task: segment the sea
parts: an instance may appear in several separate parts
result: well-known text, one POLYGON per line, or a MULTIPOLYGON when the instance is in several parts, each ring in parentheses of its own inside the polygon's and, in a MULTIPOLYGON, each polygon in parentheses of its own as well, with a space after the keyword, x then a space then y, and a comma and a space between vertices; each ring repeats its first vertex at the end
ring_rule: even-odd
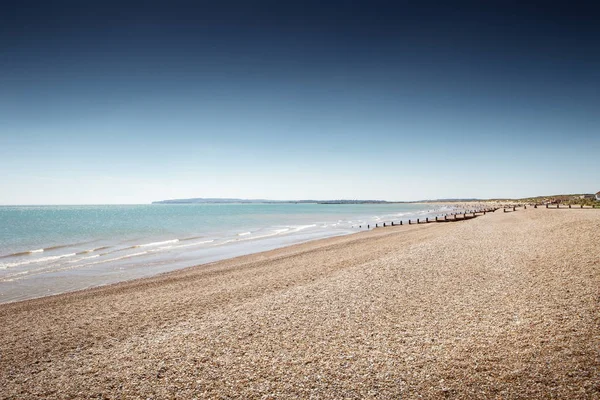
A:
POLYGON ((452 211, 452 206, 406 203, 358 204, 246 203, 242 204, 175 204, 55 206, 0 206, 0 303, 10 302, 46 296, 150 276, 187 267, 317 239, 350 234, 369 229, 381 224, 443 215, 452 211))

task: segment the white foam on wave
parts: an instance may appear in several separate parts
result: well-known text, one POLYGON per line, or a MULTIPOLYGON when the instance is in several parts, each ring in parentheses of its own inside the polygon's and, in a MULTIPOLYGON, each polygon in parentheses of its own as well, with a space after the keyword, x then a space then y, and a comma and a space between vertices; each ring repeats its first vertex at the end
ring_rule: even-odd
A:
MULTIPOLYGON (((92 263, 86 263, 75 266, 77 267, 83 267, 93 265, 110 262, 117 261, 134 257, 145 255, 152 252, 154 252, 157 250, 152 250, 148 251, 145 251, 126 255, 119 257, 91 262, 92 263)), ((55 271, 59 271, 64 269, 59 269, 55 271)), ((95 256, 91 257, 88 258, 95 258, 95 256)))
POLYGON ((293 232, 296 232, 310 228, 318 226, 316 224, 312 224, 310 225, 301 225, 293 227, 293 232))
MULTIPOLYGON (((305 225, 286 228, 276 229, 275 228, 272 232, 250 237, 240 238, 235 238, 223 241, 215 244, 214 246, 219 246, 224 245, 230 243, 238 242, 242 242, 267 238, 276 236, 287 233, 293 233, 305 229, 312 227, 317 227, 316 223, 311 225, 305 225)), ((243 234, 239 234, 236 236, 247 236, 251 233, 249 232, 243 234)))
POLYGON ((160 249, 167 249, 172 248, 176 249, 181 248, 196 246, 204 244, 206 244, 214 242, 214 240, 207 240, 205 241, 197 242, 193 243, 180 245, 174 246, 168 246, 160 247, 160 249))
POLYGON ((137 245, 133 246, 134 248, 145 247, 149 247, 158 246, 162 245, 175 243, 179 242, 179 239, 171 239, 173 240, 168 240, 159 242, 155 242, 144 244, 137 245))
POLYGON ((107 249, 111 246, 103 246, 99 247, 81 251, 76 254, 85 254, 95 252, 101 250, 107 249))
POLYGON ((100 257, 100 255, 98 254, 94 255, 92 255, 90 256, 84 257, 74 260, 69 261, 69 263, 74 263, 85 260, 100 257))
MULTIPOLYGON (((54 267, 57 266, 52 264, 33 269, 31 269, 10 274, 7 275, 0 280, 0 282, 12 281, 16 279, 23 279, 23 276, 27 276, 38 275, 46 272, 50 273, 61 270, 54 267)), ((92 256, 79 258, 77 259, 68 261, 68 264, 73 264, 83 260, 99 257, 99 255, 94 255, 92 256)), ((66 258, 64 257, 58 257, 61 258, 66 258)))
POLYGON ((148 253, 148 251, 144 251, 142 252, 136 253, 123 256, 119 257, 113 260, 117 260, 129 258, 138 256, 143 255, 148 253))
POLYGON ((238 236, 246 236, 251 234, 251 232, 242 232, 244 233, 239 233, 238 236))
MULTIPOLYGON (((69 266, 64 266, 60 268, 54 268, 51 266, 42 267, 34 270, 24 271, 8 275, 0 279, 0 282, 5 282, 19 280, 46 273, 54 273, 90 266, 129 258, 144 255, 157 250, 151 250, 127 255, 111 259, 102 260, 81 264, 69 266)), ((71 264, 87 259, 96 258, 101 255, 93 255, 93 256, 82 258, 69 263, 71 264)))
POLYGON ((0 258, 13 258, 17 257, 28 256, 35 253, 40 253, 44 252, 45 249, 42 248, 42 249, 31 250, 4 255, 0 256, 0 258))
POLYGON ((32 259, 20 262, 0 264, 0 269, 4 269, 17 267, 43 262, 53 261, 58 260, 64 258, 71 257, 76 255, 76 253, 65 254, 56 256, 42 257, 43 258, 32 259))
POLYGON ((250 238, 238 240, 239 241, 254 240, 266 238, 275 236, 279 235, 284 232, 280 232, 274 231, 276 232, 269 233, 262 235, 257 236, 250 238))
MULTIPOLYGON (((7 275, 0 279, 0 282, 4 282, 23 279, 34 276, 46 273, 52 273, 70 270, 94 265, 118 261, 134 257, 141 256, 159 251, 159 249, 152 249, 150 250, 129 254, 114 258, 106 259, 80 264, 74 264, 80 261, 97 258, 101 256, 100 254, 80 258, 68 262, 68 266, 64 265, 56 269, 56 265, 43 266, 43 267, 31 270, 23 271, 7 275)), ((76 255, 74 252, 73 254, 53 257, 53 259, 63 258, 69 256, 76 255)), ((7 269, 1 267, 0 269, 7 269)))

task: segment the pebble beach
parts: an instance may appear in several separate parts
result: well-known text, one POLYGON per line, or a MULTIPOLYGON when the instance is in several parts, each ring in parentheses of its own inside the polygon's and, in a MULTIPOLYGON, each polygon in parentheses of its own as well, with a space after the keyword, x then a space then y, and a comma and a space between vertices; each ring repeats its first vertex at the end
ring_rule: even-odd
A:
POLYGON ((600 209, 518 209, 513 212, 496 212, 463 221, 380 228, 366 232, 315 241, 190 268, 148 278, 56 296, 0 305, 0 399, 135 398, 264 399, 307 398, 323 399, 476 398, 546 398, 587 399, 600 398, 600 209))

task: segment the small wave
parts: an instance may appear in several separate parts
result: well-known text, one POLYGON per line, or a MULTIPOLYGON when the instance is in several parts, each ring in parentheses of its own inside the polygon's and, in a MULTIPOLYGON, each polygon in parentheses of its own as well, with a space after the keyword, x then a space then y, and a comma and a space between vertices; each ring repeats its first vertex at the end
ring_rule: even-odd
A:
MULTIPOLYGON (((27 251, 13 253, 11 254, 0 256, 0 259, 7 258, 25 256, 38 253, 42 253, 64 248, 75 246, 74 244, 68 244, 64 245, 59 245, 27 251)), ((101 250, 109 248, 111 246, 104 246, 88 250, 82 251, 75 254, 83 254, 101 250)), ((84 243, 79 243, 82 244, 84 243)))
POLYGON ((76 253, 78 255, 86 254, 98 251, 104 250, 110 248, 110 246, 103 246, 101 247, 95 248, 87 250, 86 250, 76 253))
POLYGON ((242 232, 244 233, 239 233, 238 236, 246 236, 251 234, 251 232, 242 232))
POLYGON ((107 261, 116 261, 129 258, 143 255, 148 254, 148 251, 144 251, 138 253, 130 254, 115 258, 116 259, 106 260, 107 261))
MULTIPOLYGON (((148 254, 154 250, 149 250, 151 251, 145 251, 126 255, 119 257, 101 260, 83 264, 76 266, 79 267, 83 267, 93 265, 110 262, 117 261, 130 258, 144 255, 148 254)), ((91 256, 93 257, 88 257, 90 258, 94 258, 97 256, 91 256)), ((101 255, 96 255, 99 256, 101 255)))
MULTIPOLYGON (((290 228, 275 229, 271 232, 256 236, 241 238, 235 238, 223 241, 215 244, 214 246, 219 246, 224 245, 230 243, 238 242, 242 242, 267 238, 280 235, 286 233, 292 233, 296 232, 312 227, 317 227, 316 223, 311 225, 307 225, 297 226, 290 228)), ((250 232, 242 234, 238 234, 238 236, 247 236, 250 232)))
POLYGON ((110 248, 110 246, 103 246, 101 247, 95 248, 91 251, 97 251, 104 250, 110 248))
MULTIPOLYGON (((141 248, 158 246, 172 243, 176 243, 180 240, 178 239, 172 239, 174 240, 170 240, 159 242, 154 242, 145 244, 141 244, 125 247, 113 249, 113 250, 102 253, 100 253, 101 256, 128 251, 141 248)), ((108 246, 105 248, 109 248, 108 246)))
POLYGON ((100 257, 100 255, 98 254, 90 256, 87 257, 84 257, 74 260, 69 261, 69 263, 74 263, 85 260, 100 257))
POLYGON ((21 252, 14 253, 2 256, 0 256, 0 259, 5 258, 16 257, 34 254, 36 253, 40 253, 44 252, 44 249, 35 249, 37 250, 32 250, 21 252))
MULTIPOLYGON (((170 248, 181 248, 195 246, 210 243, 214 242, 214 240, 207 240, 205 241, 197 242, 188 244, 184 244, 175 246, 168 246, 169 249, 170 248)), ((159 249, 166 249, 167 247, 162 247, 159 249)))
POLYGON ((0 269, 4 269, 22 266, 37 263, 57 260, 60 259, 75 256, 77 253, 71 253, 55 256, 46 257, 40 258, 27 260, 22 262, 9 263, 0 265, 0 269))
POLYGON ((195 236, 193 237, 192 237, 180 239, 180 241, 187 241, 203 238, 203 236, 195 236))
POLYGON ((120 252, 131 250, 140 247, 138 246, 129 246, 129 247, 113 249, 113 250, 101 253, 99 254, 102 256, 120 252))
POLYGON ((294 227, 294 232, 297 232, 306 229, 318 226, 316 224, 312 224, 310 225, 302 225, 294 227))
MULTIPOLYGON (((64 266, 60 268, 55 268, 47 266, 32 270, 20 272, 8 275, 0 279, 0 282, 5 282, 23 279, 46 273, 52 273, 65 271, 109 262, 116 261, 133 257, 147 254, 153 250, 146 251, 115 258, 102 260, 69 266, 64 266)), ((101 255, 95 255, 77 260, 75 260, 69 264, 91 258, 96 258, 101 255)))
POLYGON ((175 243, 179 242, 179 239, 171 239, 173 240, 169 240, 158 242, 154 242, 132 246, 132 248, 148 247, 157 246, 168 244, 175 243))
POLYGON ((49 247, 43 249, 43 251, 49 251, 63 248, 72 246, 70 245, 58 245, 49 247))
MULTIPOLYGON (((161 246, 156 249, 151 250, 149 251, 155 252, 161 250, 165 250, 181 248, 196 246, 208 243, 211 243, 215 241, 213 240, 207 240, 205 241, 197 242, 186 244, 161 246)), ((174 241, 169 241, 169 243, 176 243, 180 241, 176 240, 174 241)), ((190 239, 182 239, 186 241, 192 240, 190 239)))

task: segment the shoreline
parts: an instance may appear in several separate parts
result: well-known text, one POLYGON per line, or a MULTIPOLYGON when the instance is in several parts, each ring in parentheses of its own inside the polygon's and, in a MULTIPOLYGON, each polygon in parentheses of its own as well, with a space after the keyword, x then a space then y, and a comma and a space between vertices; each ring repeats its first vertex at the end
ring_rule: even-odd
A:
MULTIPOLYGON (((396 220, 396 226, 390 220, 380 221, 369 228, 364 227, 360 228, 356 231, 347 233, 338 233, 323 237, 312 238, 308 239, 300 237, 299 238, 291 237, 286 239, 297 239, 290 242, 279 242, 275 244, 268 244, 268 242, 255 242, 254 244, 258 246, 258 250, 243 250, 234 252, 232 256, 220 257, 214 260, 186 266, 148 274, 143 276, 111 282, 97 284, 93 284, 89 286, 72 290, 44 295, 0 302, 0 306, 6 304, 10 304, 32 300, 37 300, 50 297, 67 295, 71 293, 83 292, 95 289, 100 289, 123 283, 132 283, 139 280, 149 279, 166 275, 191 268, 200 268, 224 261, 235 260, 242 257, 258 254, 267 253, 280 249, 306 244, 365 233, 371 232, 376 229, 387 228, 393 228, 397 226, 411 226, 408 222, 413 221, 412 226, 426 224, 421 216, 420 220, 414 217, 410 218, 401 217, 396 220)), ((467 208, 465 203, 455 203, 453 208, 445 212, 440 212, 437 216, 447 215, 451 217, 447 222, 463 221, 462 217, 456 219, 457 215, 465 215, 467 208)), ((427 223, 439 222, 432 218, 427 223)), ((482 204, 476 204, 476 208, 483 208, 482 204)), ((474 215, 468 219, 475 218, 475 213, 474 215)), ((169 262, 164 265, 169 266, 169 262)), ((449 203, 443 203, 445 206, 449 203)), ((497 206, 495 203, 491 206, 497 206)))
POLYGON ((0 378, 6 398, 125 397, 280 397, 362 398, 513 397, 543 398, 552 395, 564 398, 592 398, 600 392, 593 375, 600 367, 600 345, 597 288, 600 284, 599 245, 600 213, 589 210, 522 209, 515 212, 496 212, 458 224, 425 224, 381 229, 303 243, 180 270, 157 276, 53 296, 0 305, 0 378))
MULTIPOLYGON (((0 300, 1 304, 108 285, 119 282, 144 278, 192 266, 274 249, 303 242, 355 233, 378 225, 395 219, 396 223, 424 214, 422 218, 436 214, 441 216, 444 211, 440 209, 435 210, 429 209, 404 210, 394 217, 387 208, 382 215, 376 215, 366 220, 330 221, 322 223, 306 221, 298 226, 293 220, 278 226, 243 227, 224 229, 218 232, 174 233, 154 237, 130 239, 124 241, 103 239, 91 241, 78 241, 74 239, 64 244, 25 246, 28 251, 19 250, 0 258, 0 300)), ((445 212, 458 211, 457 207, 450 207, 445 212)), ((315 213, 314 218, 320 217, 315 213)))
MULTIPOLYGON (((0 303, 0 312, 3 306, 17 305, 20 303, 31 303, 45 300, 60 299, 74 295, 80 295, 84 296, 93 292, 101 292, 107 289, 124 289, 134 286, 143 285, 148 281, 161 281, 179 273, 185 273, 202 268, 218 266, 217 264, 226 263, 242 263, 246 262, 246 258, 266 258, 276 256, 276 253, 283 252, 295 252, 296 248, 300 248, 297 252, 307 251, 304 247, 308 248, 340 244, 336 239, 348 238, 350 237, 358 239, 358 236, 362 235, 367 239, 375 232, 382 234, 384 229, 400 229, 419 226, 423 227, 428 225, 433 227, 433 223, 426 224, 422 222, 420 224, 387 226, 385 228, 381 226, 367 230, 309 240, 282 246, 267 250, 260 250, 255 252, 243 254, 214 261, 189 266, 148 276, 94 286, 86 288, 31 298, 0 303)), ((460 219, 456 221, 464 221, 460 219)))

